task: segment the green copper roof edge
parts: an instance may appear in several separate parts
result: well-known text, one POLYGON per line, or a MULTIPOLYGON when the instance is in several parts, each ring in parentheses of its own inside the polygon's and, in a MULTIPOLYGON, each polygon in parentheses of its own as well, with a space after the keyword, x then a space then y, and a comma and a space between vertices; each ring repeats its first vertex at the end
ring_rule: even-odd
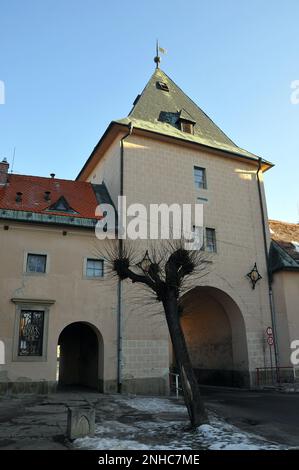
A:
POLYGON ((272 238, 271 242, 270 253, 270 259, 271 261, 271 251, 275 249, 279 256, 279 259, 274 267, 271 263, 270 261, 270 271, 274 274, 276 272, 284 270, 289 271, 299 271, 299 265, 297 261, 285 250, 274 240, 272 238))
POLYGON ((93 149, 90 155, 85 162, 83 166, 77 176, 75 180, 78 180, 83 172, 87 167, 91 160, 92 160, 95 153, 101 144, 105 139, 113 125, 117 124, 120 125, 127 127, 129 127, 129 123, 128 125, 121 123, 116 122, 118 121, 111 121, 99 140, 93 149))
POLYGON ((0 220, 11 220, 30 223, 43 223, 53 225, 64 225, 80 227, 87 228, 94 228, 97 222, 97 219, 83 218, 78 218, 70 216, 66 216, 52 215, 36 213, 28 211, 21 211, 5 209, 0 209, 0 220))
MULTIPOLYGON (((196 141, 196 140, 169 134, 167 133, 159 132, 159 130, 155 130, 149 129, 144 128, 135 124, 133 127, 147 132, 159 135, 163 135, 172 139, 175 139, 183 142, 187 142, 207 148, 211 149, 231 155, 258 162, 260 157, 254 154, 249 155, 245 155, 241 153, 231 150, 219 147, 214 146, 200 142, 196 141)), ((129 118, 122 118, 124 119, 116 120, 112 121, 109 126, 109 128, 111 124, 121 125, 127 127, 130 125, 130 122, 135 123, 129 118)), ((275 164, 262 158, 261 161, 270 167, 274 167, 275 164)))

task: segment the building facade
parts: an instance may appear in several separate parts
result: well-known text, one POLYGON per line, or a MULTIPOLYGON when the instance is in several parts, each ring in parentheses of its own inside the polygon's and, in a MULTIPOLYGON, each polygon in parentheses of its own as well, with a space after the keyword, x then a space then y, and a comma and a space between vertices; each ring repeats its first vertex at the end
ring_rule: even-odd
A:
MULTIPOLYGON (((123 282, 120 290, 117 280, 110 276, 101 254, 105 243, 96 239, 94 227, 101 215, 96 215, 96 206, 109 202, 117 208, 119 195, 126 196, 127 207, 138 202, 148 208, 153 204, 203 204, 205 241, 204 246, 212 262, 210 270, 204 278, 195 282, 184 296, 182 323, 192 362, 201 383, 241 386, 255 385, 256 368, 270 365, 265 344, 265 330, 272 325, 273 315, 271 308, 266 254, 271 240, 265 222, 267 216, 262 174, 272 167, 270 163, 236 146, 180 88, 161 70, 157 67, 142 93, 138 95, 128 117, 110 124, 75 181, 10 174, 6 162, 0 163, 0 240, 1 254, 0 277, 0 339, 6 358, 0 366, 0 387, 1 391, 54 390, 58 384, 91 386, 105 392, 123 391, 151 394, 169 393, 169 371, 175 364, 166 324, 160 305, 149 305, 141 300, 145 294, 129 283, 123 282), (253 285, 247 275, 256 264, 262 278, 253 285)), ((141 241, 141 247, 145 249, 147 241, 141 241)))
MULTIPOLYGON (((277 336, 280 366, 284 368, 293 368, 295 373, 295 380, 298 376, 298 371, 299 363, 293 364, 291 360, 291 352, 299 349, 299 309, 298 305, 299 293, 299 224, 289 223, 274 220, 270 220, 269 223, 271 238, 270 257, 270 268, 272 276, 274 297, 275 314, 276 318, 278 335, 277 336), (290 347, 293 343, 293 348, 290 347)), ((281 371, 282 378, 289 375, 281 371)))

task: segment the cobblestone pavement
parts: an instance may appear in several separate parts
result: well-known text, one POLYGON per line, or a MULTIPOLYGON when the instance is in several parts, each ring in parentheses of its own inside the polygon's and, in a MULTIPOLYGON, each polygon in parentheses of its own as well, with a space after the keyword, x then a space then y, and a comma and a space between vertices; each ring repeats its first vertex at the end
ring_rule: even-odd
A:
MULTIPOLYGON (((159 401, 153 398, 113 395, 106 395, 78 390, 71 392, 53 394, 46 396, 21 395, 10 397, 0 397, 0 449, 51 449, 63 450, 75 447, 66 439, 67 406, 81 406, 92 405, 96 410, 96 418, 99 444, 106 439, 108 448, 109 443, 116 448, 124 442, 131 430, 131 442, 137 442, 139 448, 157 448, 172 445, 168 448, 180 448, 183 442, 184 448, 199 449, 206 436, 189 429, 187 415, 182 401, 174 398, 163 398, 159 401)), ((211 414, 215 413, 225 418, 220 425, 225 430, 225 422, 239 427, 234 432, 236 436, 239 430, 261 436, 267 440, 271 449, 271 443, 277 443, 293 446, 299 445, 299 432, 296 423, 299 396, 296 398, 271 394, 211 389, 204 389, 204 397, 211 414), (272 416, 269 406, 272 402, 272 416), (288 426, 288 412, 290 416, 288 426), (279 414, 285 415, 282 419, 279 414), (292 405, 297 408, 292 410, 292 405)), ((89 447, 88 442, 79 447, 94 448, 95 442, 89 447)), ((217 422, 211 432, 217 431, 217 422)), ((227 437, 231 432, 228 428, 225 432, 227 437)), ((250 437, 250 445, 255 441, 250 437)))

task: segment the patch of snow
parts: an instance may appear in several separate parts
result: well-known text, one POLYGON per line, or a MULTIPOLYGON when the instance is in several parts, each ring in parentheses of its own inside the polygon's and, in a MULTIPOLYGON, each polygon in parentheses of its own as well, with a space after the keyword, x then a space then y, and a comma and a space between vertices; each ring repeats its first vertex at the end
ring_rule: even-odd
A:
POLYGON ((210 424, 206 424, 198 427, 198 432, 201 438, 202 443, 204 447, 210 450, 277 450, 283 448, 280 445, 266 441, 261 437, 245 432, 240 431, 237 427, 230 425, 224 421, 214 416, 210 416, 210 424))
POLYGON ((299 242, 295 241, 292 241, 292 243, 297 253, 298 251, 299 253, 299 242))
MULTIPOLYGON (((208 449, 213 450, 278 450, 286 447, 266 440, 259 436, 241 431, 235 426, 229 424, 211 412, 209 416, 211 423, 200 426, 196 429, 190 429, 187 410, 181 402, 177 402, 165 398, 123 397, 116 398, 113 405, 116 410, 123 405, 132 409, 132 414, 126 411, 117 418, 115 414, 112 420, 108 418, 97 424, 95 438, 88 437, 75 440, 74 447, 82 449, 111 450, 194 450, 208 449)), ((113 409, 111 413, 113 417, 113 409)))
POLYGON ((77 447, 82 449, 105 450, 148 450, 150 447, 137 441, 131 440, 126 440, 124 439, 120 440, 116 438, 95 438, 85 437, 87 438, 76 439, 75 443, 77 447))
POLYGON ((124 403, 140 411, 148 412, 150 413, 173 412, 177 413, 186 414, 187 418, 187 411, 185 407, 181 403, 176 404, 171 401, 167 399, 161 398, 136 397, 132 398, 121 399, 124 403))

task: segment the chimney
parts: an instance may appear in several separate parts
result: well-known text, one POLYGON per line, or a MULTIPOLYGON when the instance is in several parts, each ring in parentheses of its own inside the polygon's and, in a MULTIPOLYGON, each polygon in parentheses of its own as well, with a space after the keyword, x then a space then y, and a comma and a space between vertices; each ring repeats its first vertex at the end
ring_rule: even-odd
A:
POLYGON ((8 174, 9 164, 6 159, 5 157, 0 164, 0 187, 6 185, 8 180, 8 174))

